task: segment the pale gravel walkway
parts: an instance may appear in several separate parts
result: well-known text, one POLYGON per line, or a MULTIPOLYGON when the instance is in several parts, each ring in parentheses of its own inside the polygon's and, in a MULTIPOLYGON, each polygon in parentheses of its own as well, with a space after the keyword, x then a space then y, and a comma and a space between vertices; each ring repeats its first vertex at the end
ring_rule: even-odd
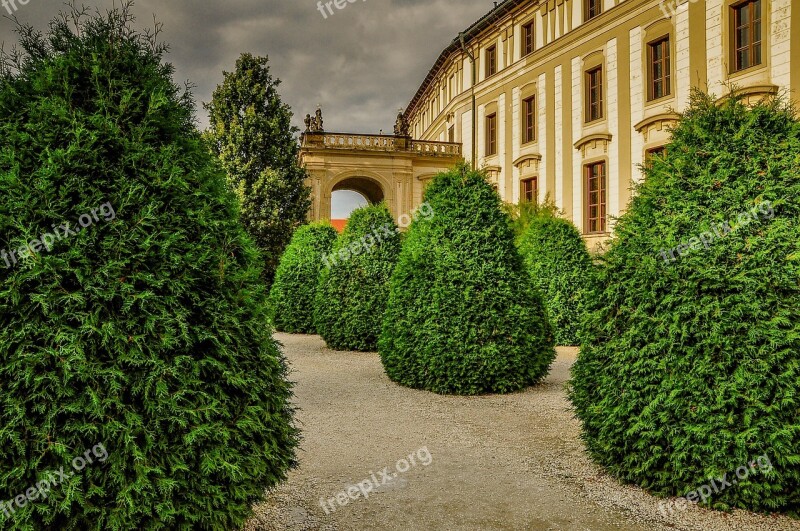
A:
POLYGON ((384 376, 378 355, 327 350, 317 336, 277 335, 294 370, 299 417, 304 434, 299 468, 291 473, 290 480, 256 507, 256 515, 245 531, 298 530, 556 530, 596 531, 617 530, 800 530, 800 521, 740 512, 725 514, 694 508, 666 519, 658 511, 658 500, 636 488, 621 486, 588 460, 579 438, 579 427, 570 410, 563 387, 575 358, 575 349, 562 349, 545 384, 513 395, 469 398, 440 396, 397 386, 384 376), (430 466, 416 466, 381 488, 368 499, 358 499, 326 516, 319 502, 389 466, 393 471, 396 461, 425 446, 433 457, 430 466))

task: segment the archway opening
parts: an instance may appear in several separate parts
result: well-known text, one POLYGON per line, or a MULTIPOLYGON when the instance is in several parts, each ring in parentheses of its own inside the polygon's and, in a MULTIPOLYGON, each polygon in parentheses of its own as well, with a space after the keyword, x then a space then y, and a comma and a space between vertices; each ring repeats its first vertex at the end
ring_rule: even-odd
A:
POLYGON ((350 177, 336 184, 333 189, 331 196, 331 220, 336 228, 341 230, 353 211, 368 204, 377 204, 383 201, 385 197, 382 187, 377 181, 364 177, 350 177))
POLYGON ((331 218, 335 220, 341 219, 345 220, 349 218, 353 211, 371 203, 365 196, 358 192, 351 190, 336 190, 332 193, 331 206, 331 218))

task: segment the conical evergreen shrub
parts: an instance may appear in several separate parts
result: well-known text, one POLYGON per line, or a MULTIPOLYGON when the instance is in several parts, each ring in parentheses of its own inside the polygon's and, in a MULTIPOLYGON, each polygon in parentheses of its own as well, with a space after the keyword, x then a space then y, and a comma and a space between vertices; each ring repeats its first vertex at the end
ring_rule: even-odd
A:
POLYGON ((389 291, 389 282, 400 252, 401 243, 398 228, 386 206, 382 204, 363 207, 353 212, 344 231, 337 240, 331 253, 323 258, 324 265, 320 276, 315 307, 315 321, 318 332, 330 348, 341 350, 372 351, 376 350, 389 291))
POLYGON ((284 361, 268 325, 268 298, 260 276, 260 257, 239 223, 237 202, 193 125, 191 98, 172 82, 172 67, 162 61, 164 49, 132 28, 129 3, 124 8, 91 18, 74 12, 53 21, 46 35, 20 26, 22 57, 17 63, 4 62, 0 82, 0 378, 0 528, 18 530, 237 529, 251 513, 251 505, 282 478, 293 463, 297 442, 284 361))
POLYGON ((697 497, 696 491, 713 480, 716 486, 702 501, 718 509, 737 507, 752 510, 797 512, 800 507, 800 360, 800 127, 792 111, 778 99, 749 108, 732 98, 717 101, 698 92, 676 128, 665 158, 657 157, 645 169, 645 180, 615 230, 592 301, 580 357, 574 368, 571 396, 583 426, 583 436, 593 458, 617 477, 662 495, 697 497))
POLYGON ((270 293, 274 324, 277 330, 288 333, 315 334, 316 330, 314 323, 314 302, 320 273, 323 267, 323 260, 331 251, 337 236, 336 230, 328 222, 306 225, 297 230, 281 259, 270 293))
POLYGON ((578 328, 586 294, 592 280, 593 265, 585 244, 578 230, 570 221, 553 215, 547 210, 531 218, 519 242, 519 247, 531 277, 545 304, 554 332, 556 345, 578 345, 578 328))
POLYGON ((499 198, 481 173, 473 172, 463 166, 437 176, 426 191, 425 200, 434 215, 412 222, 394 275, 379 350, 387 375, 399 384, 440 393, 468 395, 511 392, 539 382, 546 374, 555 356, 552 333, 542 302, 535 291, 515 244, 508 217, 501 209, 499 198))

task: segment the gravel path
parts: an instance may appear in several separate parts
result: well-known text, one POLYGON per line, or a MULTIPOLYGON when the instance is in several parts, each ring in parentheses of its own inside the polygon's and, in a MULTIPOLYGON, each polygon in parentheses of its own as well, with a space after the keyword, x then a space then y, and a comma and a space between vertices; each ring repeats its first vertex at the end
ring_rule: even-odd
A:
POLYGON ((255 507, 256 514, 244 531, 385 529, 392 530, 567 530, 585 531, 628 530, 800 530, 800 522, 781 517, 761 516, 739 511, 727 514, 692 507, 668 516, 660 514, 657 500, 639 489, 618 484, 590 462, 579 439, 579 425, 570 412, 564 389, 576 351, 562 348, 545 384, 513 395, 478 397, 446 397, 396 386, 384 375, 378 354, 329 351, 317 336, 277 335, 293 368, 298 416, 304 434, 299 468, 291 473, 289 481, 268 495, 267 500, 255 507), (360 483, 368 498, 355 488, 336 499, 337 494, 360 483), (332 501, 333 505, 323 509, 321 499, 332 501))

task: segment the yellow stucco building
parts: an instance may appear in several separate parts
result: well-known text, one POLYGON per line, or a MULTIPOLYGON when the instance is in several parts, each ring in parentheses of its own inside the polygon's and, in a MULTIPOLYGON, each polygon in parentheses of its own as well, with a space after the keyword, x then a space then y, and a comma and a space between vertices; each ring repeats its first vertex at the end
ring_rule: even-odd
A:
POLYGON ((503 200, 510 202, 549 196, 583 232, 590 246, 607 238, 614 220, 628 204, 631 183, 642 177, 639 168, 649 153, 662 148, 669 138, 668 128, 687 104, 692 86, 722 95, 732 83, 751 98, 783 92, 800 102, 800 0, 506 0, 458 36, 441 54, 407 108, 405 116, 414 139, 462 143, 465 158, 486 169, 503 200))
POLYGON ((371 201, 385 199, 396 216, 419 206, 425 186, 432 176, 463 158, 485 169, 504 202, 516 202, 550 197, 583 232, 590 248, 609 237, 614 217, 620 215, 629 201, 632 183, 641 178, 640 164, 669 141, 669 128, 687 104, 693 86, 722 96, 732 86, 751 99, 781 92, 800 102, 800 0, 505 0, 459 35, 442 51, 395 127, 395 136, 325 134, 321 123, 306 129, 301 158, 309 171, 314 200, 312 219, 329 218, 331 192, 345 188, 359 191, 371 201))

